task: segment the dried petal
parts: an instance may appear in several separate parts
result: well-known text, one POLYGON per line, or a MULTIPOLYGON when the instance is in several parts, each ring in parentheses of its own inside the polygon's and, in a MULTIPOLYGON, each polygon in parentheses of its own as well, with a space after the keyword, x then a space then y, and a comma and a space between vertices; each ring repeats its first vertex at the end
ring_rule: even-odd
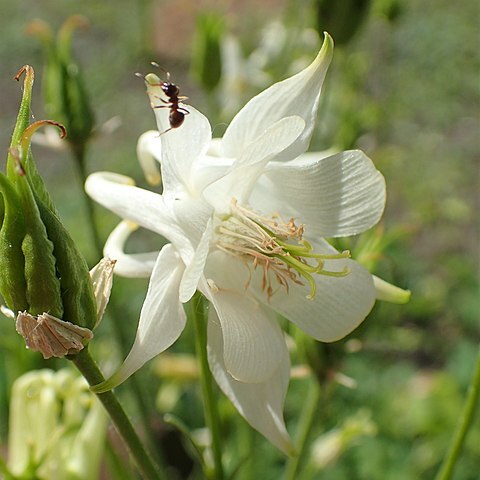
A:
POLYGON ((111 290, 113 282, 113 271, 117 260, 113 260, 107 257, 103 257, 99 263, 90 270, 90 276, 92 280, 97 309, 97 320, 94 326, 95 329, 100 322, 103 316, 110 297, 111 290))
POLYGON ((69 354, 75 354, 82 350, 87 342, 93 337, 93 333, 89 329, 77 326, 67 321, 64 321, 46 313, 41 314, 36 317, 31 315, 26 312, 19 312, 16 321, 16 328, 18 333, 24 337, 27 347, 32 350, 41 352, 45 359, 53 357, 64 357, 69 354))

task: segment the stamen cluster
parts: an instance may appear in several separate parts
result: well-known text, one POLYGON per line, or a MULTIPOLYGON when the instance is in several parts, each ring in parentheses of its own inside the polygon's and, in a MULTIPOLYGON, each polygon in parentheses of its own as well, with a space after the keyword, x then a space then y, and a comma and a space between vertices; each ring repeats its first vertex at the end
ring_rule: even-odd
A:
POLYGON ((266 292, 269 300, 281 286, 288 292, 290 281, 303 286, 305 280, 309 283, 310 291, 306 298, 313 299, 316 293, 314 274, 342 277, 350 273, 347 267, 339 271, 324 270, 324 260, 331 260, 349 258, 351 254, 347 251, 336 254, 325 254, 315 253, 311 244, 303 239, 304 225, 297 226, 293 217, 288 222, 284 222, 278 214, 265 216, 238 204, 236 199, 232 197, 230 214, 224 217, 216 229, 216 247, 229 254, 241 257, 245 262, 249 270, 250 275, 245 288, 248 288, 251 278, 250 264, 255 271, 258 267, 262 268, 262 290, 266 292), (317 263, 312 265, 308 262, 313 261, 317 263))

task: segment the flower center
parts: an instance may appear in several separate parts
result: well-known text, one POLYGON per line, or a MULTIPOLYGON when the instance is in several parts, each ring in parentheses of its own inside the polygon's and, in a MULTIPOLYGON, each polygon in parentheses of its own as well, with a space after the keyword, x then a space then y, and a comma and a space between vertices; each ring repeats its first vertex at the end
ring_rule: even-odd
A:
POLYGON ((346 276, 349 272, 348 266, 339 271, 331 271, 324 268, 325 260, 345 259, 350 257, 350 252, 346 251, 334 254, 326 254, 316 253, 310 243, 303 239, 304 225, 297 226, 293 218, 286 223, 276 214, 265 216, 239 205, 236 199, 232 197, 230 214, 223 217, 221 222, 216 228, 216 247, 229 254, 241 257, 247 265, 250 275, 246 288, 249 284, 251 276, 250 265, 255 269, 262 268, 262 290, 266 292, 269 299, 282 286, 288 293, 290 281, 303 286, 306 280, 311 288, 307 298, 314 299, 316 292, 315 274, 337 277, 346 276))

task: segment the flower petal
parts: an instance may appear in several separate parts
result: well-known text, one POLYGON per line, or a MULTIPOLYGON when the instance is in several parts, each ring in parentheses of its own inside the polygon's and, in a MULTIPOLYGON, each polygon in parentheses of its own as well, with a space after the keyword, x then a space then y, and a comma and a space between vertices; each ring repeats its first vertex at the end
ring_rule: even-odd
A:
POLYGON ((179 292, 179 298, 182 303, 185 303, 191 299, 197 289, 198 284, 203 273, 210 246, 210 241, 213 231, 211 218, 200 241, 192 259, 191 263, 187 265, 181 280, 179 292))
POLYGON ((208 278, 210 282, 210 286, 206 295, 213 305, 220 320, 223 336, 225 366, 230 375, 241 382, 256 383, 264 382, 275 372, 286 350, 286 346, 283 334, 275 318, 258 302, 251 296, 245 293, 245 289, 238 282, 243 272, 234 269, 237 265, 229 263, 229 256, 220 252, 216 252, 208 258, 208 278))
MULTIPOLYGON (((331 342, 341 339, 356 328, 366 317, 374 305, 376 294, 372 276, 367 270, 355 261, 348 259, 325 260, 324 270, 341 271, 347 266, 351 272, 341 277, 334 277, 318 274, 314 275, 316 287, 316 294, 312 300, 306 298, 310 293, 309 284, 300 285, 290 282, 288 294, 282 286, 269 298, 262 287, 264 269, 251 267, 249 272, 245 264, 240 258, 218 252, 210 253, 206 276, 213 279, 218 288, 225 288, 240 290, 242 284, 249 283, 247 294, 251 293, 266 307, 272 309, 297 325, 315 339, 326 342, 331 342), (215 278, 213 270, 218 272, 215 278)), ((311 242, 317 253, 331 254, 337 252, 325 240, 311 242)), ((274 277, 271 284, 274 288, 274 277)))
POLYGON ((161 182, 161 177, 158 163, 161 158, 161 154, 162 150, 161 145, 161 140, 158 131, 147 131, 139 137, 137 144, 137 155, 140 165, 142 168, 147 181, 150 185, 159 185, 161 182))
POLYGON ((134 186, 134 181, 130 178, 122 175, 106 172, 97 172, 88 176, 85 186, 86 192, 96 201, 121 217, 150 230, 158 233, 173 243, 183 258, 187 258, 193 254, 193 246, 171 213, 171 208, 167 205, 163 196, 134 186))
POLYGON ((126 277, 139 278, 148 278, 151 274, 159 254, 159 251, 148 252, 146 253, 128 254, 124 252, 124 246, 129 236, 138 229, 139 226, 129 221, 121 221, 110 234, 104 246, 104 255, 116 261, 115 270, 115 274, 126 277))
POLYGON ((288 387, 290 372, 290 363, 287 349, 282 350, 282 355, 276 371, 265 381, 261 383, 246 383, 237 381, 228 373, 224 363, 224 356, 222 332, 215 311, 211 308, 208 326, 208 355, 210 368, 216 381, 224 393, 230 400, 238 411, 250 425, 286 454, 292 454, 293 448, 290 438, 286 429, 283 417, 283 404, 288 387))
POLYGON ((180 104, 180 108, 187 112, 183 124, 176 128, 171 128, 169 120, 170 109, 168 105, 168 100, 161 88, 161 82, 156 75, 149 74, 146 78, 147 91, 155 114, 162 144, 162 156, 161 160, 164 188, 166 192, 178 192, 180 184, 188 192, 194 192, 192 170, 195 160, 205 154, 211 140, 211 129, 208 119, 191 105, 180 104))
POLYGON ((247 200, 255 183, 269 161, 295 141, 304 129, 305 122, 300 116, 292 116, 282 118, 272 125, 246 147, 233 165, 229 173, 206 189, 204 195, 219 213, 229 208, 231 198, 234 197, 241 203, 247 200))
POLYGON ((305 120, 306 126, 301 136, 278 157, 288 160, 296 157, 306 151, 313 131, 318 108, 321 89, 325 76, 333 54, 333 39, 325 32, 325 38, 321 50, 313 62, 307 68, 295 75, 283 81, 276 83, 249 101, 235 117, 225 132, 223 140, 224 155, 228 157, 237 157, 241 155, 245 148, 274 123, 285 116, 299 115, 305 120))
MULTIPOLYGON (((356 262, 350 259, 325 260, 325 270, 336 271, 342 271, 346 266, 349 270, 349 274, 341 277, 334 277, 318 274, 314 276, 316 287, 316 296, 312 299, 305 298, 310 292, 308 284, 300 285, 290 282, 288 294, 281 288, 269 300, 261 289, 261 273, 258 268, 253 274, 251 288, 257 298, 266 305, 297 325, 308 334, 319 341, 330 342, 336 341, 344 337, 356 328, 366 317, 373 307, 375 301, 376 293, 372 276, 366 269, 356 262)), ((334 249, 324 244, 323 252, 327 253, 334 249)), ((321 251, 317 244, 316 252, 321 251)))
POLYGON ((178 292, 181 279, 184 269, 184 265, 179 256, 172 245, 168 244, 160 252, 152 274, 145 301, 142 308, 136 337, 132 348, 124 362, 114 375, 104 382, 92 388, 94 392, 99 393, 109 390, 120 384, 152 358, 166 349, 175 342, 183 330, 186 322, 186 318, 183 307, 178 298, 178 292))
POLYGON ((385 182, 384 178, 367 156, 358 149, 339 153, 323 158, 314 153, 307 153, 290 162, 273 162, 268 165, 267 170, 257 183, 250 199, 250 205, 265 212, 280 212, 288 218, 293 217, 297 218, 299 223, 304 224, 306 233, 312 237, 333 237, 353 235, 364 231, 376 224, 380 219, 384 209, 386 199, 385 182))

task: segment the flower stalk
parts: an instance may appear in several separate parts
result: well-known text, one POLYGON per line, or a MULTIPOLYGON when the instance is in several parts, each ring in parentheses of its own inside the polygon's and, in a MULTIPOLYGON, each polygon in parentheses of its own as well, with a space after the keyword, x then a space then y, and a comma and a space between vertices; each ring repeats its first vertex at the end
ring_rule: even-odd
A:
POLYGON ((200 365, 202 394, 204 405, 205 420, 211 435, 211 446, 213 454, 214 466, 213 472, 205 472, 209 478, 217 480, 222 480, 224 476, 222 460, 222 452, 220 434, 220 423, 218 413, 217 403, 214 395, 212 375, 209 368, 207 352, 207 302, 201 293, 197 292, 193 297, 190 303, 189 316, 191 316, 194 323, 196 349, 200 365))
POLYGON ((296 451, 294 455, 290 457, 286 465, 284 480, 295 480, 298 474, 298 470, 305 455, 309 437, 315 420, 318 414, 318 406, 321 399, 322 393, 319 383, 316 379, 311 379, 306 403, 302 411, 302 415, 299 421, 297 437, 295 444, 296 451))
POLYGON ((451 480, 454 469, 460 455, 463 444, 469 429, 473 421, 476 410, 478 406, 480 394, 480 347, 479 349, 475 369, 468 391, 463 411, 458 420, 457 426, 448 452, 437 475, 434 480, 451 480))
MULTIPOLYGON (((145 479, 150 480, 161 480, 165 478, 162 474, 160 470, 155 464, 151 456, 142 443, 135 430, 130 420, 112 390, 106 392, 96 394, 99 399, 108 413, 115 427, 129 449, 134 459, 139 470, 145 479)), ((79 354, 69 358, 91 386, 98 384, 105 380, 86 348, 79 354)))

